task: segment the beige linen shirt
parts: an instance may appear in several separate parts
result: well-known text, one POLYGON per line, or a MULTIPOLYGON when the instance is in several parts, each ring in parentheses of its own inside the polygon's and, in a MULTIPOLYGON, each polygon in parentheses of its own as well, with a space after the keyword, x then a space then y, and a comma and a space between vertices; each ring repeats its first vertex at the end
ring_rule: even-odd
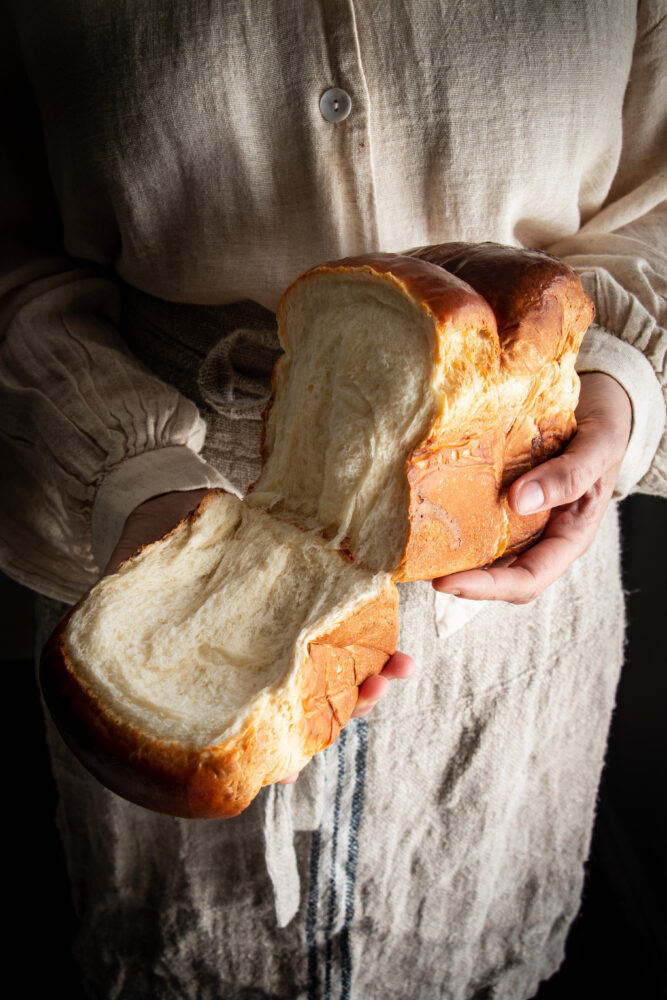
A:
POLYGON ((493 3, 265 2, 238 0, 217 6, 121 0, 101 5, 31 0, 12 5, 28 79, 23 78, 9 27, 4 90, 15 101, 6 169, 11 175, 2 240, 1 449, 9 483, 3 499, 0 552, 5 571, 43 593, 72 602, 94 581, 133 506, 159 491, 221 483, 224 478, 197 458, 206 432, 195 407, 134 364, 117 336, 119 313, 116 278, 169 301, 222 304, 248 298, 274 309, 284 288, 299 272, 326 259, 377 249, 395 251, 446 240, 488 240, 550 249, 572 262, 597 302, 597 322, 584 344, 579 367, 604 369, 621 381, 633 399, 634 431, 618 490, 666 491, 664 452, 656 453, 665 416, 656 376, 663 376, 665 307, 664 29, 661 3, 606 2, 497 5, 493 3), (333 85, 346 89, 353 105, 346 120, 332 124, 320 113, 320 96, 333 85), (60 244, 50 183, 63 226, 60 244))

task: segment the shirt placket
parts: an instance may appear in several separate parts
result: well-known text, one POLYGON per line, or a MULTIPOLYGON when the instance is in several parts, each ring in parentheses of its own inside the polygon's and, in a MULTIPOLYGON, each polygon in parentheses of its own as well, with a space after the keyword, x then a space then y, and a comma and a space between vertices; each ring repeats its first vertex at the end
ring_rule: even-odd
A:
POLYGON ((341 212, 339 223, 341 243, 347 253, 358 253, 378 249, 378 227, 370 100, 366 76, 369 68, 363 65, 353 0, 324 0, 323 11, 330 79, 322 81, 322 89, 318 96, 322 130, 331 130, 324 143, 331 151, 336 168, 329 183, 341 185, 342 198, 333 199, 341 212))

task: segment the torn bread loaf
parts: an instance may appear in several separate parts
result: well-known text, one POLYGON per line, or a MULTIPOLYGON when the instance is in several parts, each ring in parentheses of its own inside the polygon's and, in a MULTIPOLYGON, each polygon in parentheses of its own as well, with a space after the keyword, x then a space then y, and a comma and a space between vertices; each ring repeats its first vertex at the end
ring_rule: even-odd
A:
POLYGON ((357 700, 357 686, 368 676, 378 673, 397 645, 399 596, 387 575, 377 575, 352 564, 318 538, 243 503, 233 495, 212 490, 193 513, 163 539, 144 548, 114 574, 103 578, 59 626, 44 651, 41 675, 44 697, 66 741, 90 771, 113 791, 148 808, 185 817, 234 816, 248 805, 262 786, 299 771, 311 757, 332 742, 349 719, 357 700))
POLYGON ((103 579, 61 624, 45 650, 41 677, 46 700, 63 735, 86 766, 113 790, 142 805, 181 816, 232 816, 244 809, 261 787, 295 772, 335 738, 355 707, 358 684, 381 668, 397 646, 398 600, 394 581, 425 579, 487 564, 507 551, 519 551, 540 533, 547 517, 518 518, 509 511, 506 491, 515 477, 561 448, 573 432, 578 386, 573 360, 594 310, 577 277, 567 266, 543 254, 495 246, 450 244, 398 254, 373 254, 322 265, 300 277, 286 292, 277 311, 283 354, 274 371, 274 392, 265 417, 263 472, 244 502, 216 490, 165 538, 144 548, 110 577, 103 579))
POLYGON ((506 492, 511 483, 534 466, 559 453, 577 429, 574 415, 579 393, 579 380, 575 370, 576 357, 584 335, 594 316, 594 308, 577 275, 563 262, 541 252, 489 243, 473 244, 451 243, 412 250, 410 254, 440 266, 467 283, 489 303, 496 319, 500 350, 499 391, 499 412, 503 441, 501 497, 508 521, 507 555, 519 552, 533 542, 543 529, 549 517, 548 510, 527 517, 514 514, 506 504, 506 492))
POLYGON ((506 490, 516 477, 561 448, 574 431, 579 382, 573 366, 577 350, 593 315, 592 304, 573 270, 545 254, 488 244, 448 244, 399 254, 375 254, 322 265, 298 279, 283 296, 278 315, 283 354, 274 371, 274 398, 266 419, 263 471, 247 500, 319 531, 363 564, 403 581, 426 579, 490 563, 508 550, 517 551, 540 534, 548 514, 525 520, 510 514, 506 490))

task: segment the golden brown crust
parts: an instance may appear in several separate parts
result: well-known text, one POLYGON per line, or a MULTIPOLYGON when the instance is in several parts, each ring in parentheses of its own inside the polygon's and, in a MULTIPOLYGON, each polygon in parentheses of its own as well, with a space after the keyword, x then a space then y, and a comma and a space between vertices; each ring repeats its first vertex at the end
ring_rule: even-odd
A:
POLYGON ((379 600, 364 604, 332 631, 312 640, 308 645, 309 665, 299 674, 303 678, 302 695, 303 714, 302 729, 304 743, 310 746, 319 744, 315 753, 332 743, 349 720, 356 705, 359 685, 369 677, 378 674, 395 650, 398 642, 398 590, 390 583, 379 600))
POLYGON ((351 616, 330 632, 313 638, 299 667, 295 692, 278 689, 272 702, 248 713, 235 734, 220 745, 194 749, 144 733, 113 716, 88 685, 78 676, 69 661, 65 636, 68 622, 83 600, 62 619, 43 652, 39 676, 45 701, 66 743, 88 770, 115 793, 148 809, 188 818, 218 818, 235 816, 248 806, 262 786, 288 776, 287 758, 300 767, 334 740, 351 715, 357 700, 358 685, 368 677, 379 672, 395 649, 398 638, 398 593, 388 581, 382 593, 358 606, 351 616), (294 726, 291 734, 285 726, 292 714, 294 726))
POLYGON ((285 346, 285 327, 281 320, 292 295, 302 282, 310 280, 317 275, 332 273, 339 275, 347 273, 366 272, 370 275, 382 276, 398 285, 408 297, 432 314, 437 324, 443 325, 446 330, 451 326, 466 324, 495 329, 495 319, 487 302, 463 281, 434 264, 408 255, 387 253, 370 253, 356 257, 350 257, 320 265, 302 275, 292 284, 283 297, 278 309, 279 333, 282 342, 285 346))
POLYGON ((577 275, 567 264, 541 251, 522 249, 488 242, 477 244, 451 243, 419 248, 409 251, 410 255, 438 266, 467 283, 488 302, 495 316, 502 354, 502 367, 515 375, 537 370, 546 362, 559 359, 567 351, 578 350, 583 334, 593 320, 594 305, 586 294, 577 275))
POLYGON ((576 431, 571 386, 572 376, 564 362, 575 357, 586 330, 594 318, 594 307, 575 272, 565 263, 540 251, 520 249, 492 243, 471 244, 452 243, 414 249, 409 254, 444 268, 472 286, 492 307, 496 320, 501 350, 499 390, 504 437, 501 504, 505 514, 507 531, 505 554, 518 554, 538 538, 549 519, 549 511, 527 516, 516 515, 509 507, 506 493, 513 481, 538 464, 560 453, 576 431), (525 379, 525 403, 517 405, 513 384, 520 379, 525 379), (554 362, 562 369, 554 378, 554 362))
POLYGON ((465 441, 458 447, 436 442, 413 453, 408 464, 407 476, 410 487, 410 529, 403 560, 393 575, 399 581, 428 579, 491 562, 503 552, 507 540, 506 519, 499 498, 499 474, 502 440, 497 428, 492 428, 488 433, 465 441))

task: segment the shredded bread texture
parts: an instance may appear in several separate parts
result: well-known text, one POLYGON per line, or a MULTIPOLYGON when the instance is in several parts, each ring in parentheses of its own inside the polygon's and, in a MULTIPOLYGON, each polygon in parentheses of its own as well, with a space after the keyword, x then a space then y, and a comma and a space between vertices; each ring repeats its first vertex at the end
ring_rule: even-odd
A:
POLYGON ((380 593, 384 581, 349 563, 318 538, 248 506, 230 494, 216 494, 197 519, 182 524, 160 544, 149 546, 112 575, 102 580, 71 619, 65 647, 74 668, 114 715, 159 739, 179 741, 184 746, 201 748, 221 743, 239 729, 249 712, 260 710, 279 688, 289 689, 305 655, 308 636, 330 630, 370 594, 380 593))
POLYGON ((401 558, 409 531, 409 487, 406 471, 411 456, 437 428, 447 428, 450 446, 458 447, 482 428, 498 423, 498 344, 495 327, 471 322, 453 323, 443 336, 436 316, 391 274, 380 275, 360 269, 344 275, 324 267, 286 297, 279 318, 285 353, 276 367, 275 400, 267 421, 264 468, 247 499, 251 505, 269 508, 273 514, 298 521, 329 538, 331 547, 346 547, 357 560, 374 571, 392 572, 401 558))

